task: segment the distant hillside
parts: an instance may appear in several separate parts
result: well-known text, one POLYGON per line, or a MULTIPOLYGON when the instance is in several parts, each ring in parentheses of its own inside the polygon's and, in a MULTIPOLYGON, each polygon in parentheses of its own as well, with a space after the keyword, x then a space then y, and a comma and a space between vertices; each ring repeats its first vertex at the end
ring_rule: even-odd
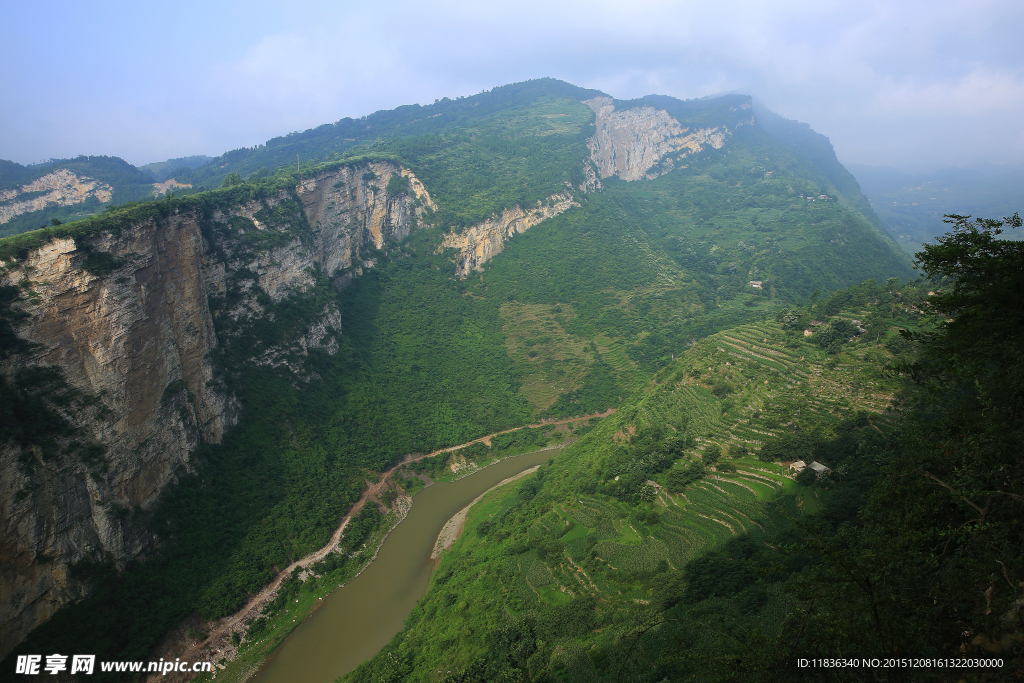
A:
POLYGON ((775 139, 798 150, 822 171, 839 192, 843 201, 854 207, 866 217, 874 226, 884 229, 883 223, 875 213, 854 176, 838 160, 829 138, 813 130, 808 124, 784 118, 755 103, 755 109, 760 125, 775 139))
POLYGON ((170 178, 174 177, 176 173, 183 170, 187 171, 209 163, 213 158, 205 155, 195 155, 191 156, 171 159, 161 162, 155 162, 139 167, 141 171, 150 174, 158 182, 163 182, 170 178))
POLYGON ((16 234, 48 225, 53 221, 68 222, 97 214, 106 206, 151 199, 162 191, 154 186, 154 177, 117 157, 97 156, 81 156, 71 159, 52 160, 46 163, 27 166, 0 159, 0 237, 16 234))
POLYGON ((942 221, 945 214, 954 214, 992 217, 997 216, 1009 216, 1018 211, 1024 197, 1024 168, 960 169, 946 169, 927 174, 909 174, 890 168, 852 164, 848 167, 854 174, 870 200, 872 207, 904 250, 911 254, 920 250, 921 246, 947 231, 947 227, 942 221))
POLYGON ((197 184, 217 186, 230 173, 238 173, 243 177, 273 171, 283 166, 296 164, 297 158, 302 163, 329 160, 358 145, 372 144, 379 139, 388 140, 401 137, 417 137, 466 127, 495 113, 524 105, 540 97, 569 97, 580 100, 603 94, 549 78, 502 86, 470 97, 444 98, 429 105, 410 104, 391 110, 382 110, 357 119, 346 118, 308 130, 274 138, 259 146, 229 151, 177 180, 197 184))

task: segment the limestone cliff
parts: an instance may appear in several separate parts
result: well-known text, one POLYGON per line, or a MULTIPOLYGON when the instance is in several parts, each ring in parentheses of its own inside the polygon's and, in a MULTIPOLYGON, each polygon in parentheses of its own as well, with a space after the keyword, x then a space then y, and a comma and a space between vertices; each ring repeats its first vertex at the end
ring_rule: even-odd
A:
POLYGON ((58 169, 16 189, 0 190, 0 224, 5 223, 15 216, 25 213, 44 209, 48 205, 67 206, 81 203, 92 197, 101 202, 108 202, 112 196, 112 187, 97 180, 81 176, 68 169, 58 169))
POLYGON ((500 216, 495 216, 479 224, 467 228, 461 232, 446 235, 441 248, 454 248, 459 250, 456 273, 463 278, 474 269, 481 269, 483 264, 502 251, 504 243, 515 234, 522 233, 544 220, 562 213, 573 206, 579 206, 569 194, 556 194, 539 203, 533 208, 525 211, 517 205, 504 210, 500 216))
POLYGON ((346 166, 334 172, 305 180, 302 185, 301 197, 307 216, 316 236, 316 252, 322 269, 330 275, 350 266, 359 246, 370 244, 380 250, 387 241, 400 241, 408 236, 414 224, 427 209, 437 208, 422 184, 411 172, 387 162, 374 162, 354 167, 346 166), (394 195, 388 194, 387 187, 394 184, 401 186, 404 192, 394 195), (393 183, 396 174, 403 182, 393 183))
MULTIPOLYGON (((709 127, 686 127, 664 110, 649 106, 640 106, 618 111, 610 97, 596 97, 585 102, 595 113, 596 133, 587 142, 601 179, 616 175, 627 181, 655 178, 673 169, 675 164, 673 157, 681 158, 699 152, 709 146, 715 149, 721 149, 734 132, 724 125, 709 127)), ((753 125, 754 118, 737 120, 736 125, 753 125)))
MULTIPOLYGON (((433 203, 418 179, 394 164, 381 162, 331 168, 305 180, 300 187, 242 201, 221 200, 216 209, 198 199, 179 203, 161 214, 152 212, 91 233, 50 239, 16 260, 0 263, 0 286, 16 286, 22 294, 11 322, 22 347, 18 352, 0 354, 0 379, 12 388, 32 369, 58 369, 63 379, 62 400, 47 404, 74 428, 73 436, 55 436, 50 451, 37 443, 10 441, 0 445, 0 517, 4 526, 0 547, 0 658, 61 606, 82 596, 84 587, 69 576, 68 566, 81 559, 112 559, 120 564, 143 553, 157 541, 146 527, 148 513, 166 487, 195 466, 190 455, 200 442, 217 442, 239 419, 239 405, 218 380, 211 359, 219 345, 231 345, 248 325, 290 296, 301 296, 324 274, 340 285, 367 266, 361 252, 406 237, 433 203)), ((310 381, 294 363, 313 347, 335 352, 341 323, 336 305, 328 304, 286 348, 253 348, 251 362, 293 367, 298 381, 310 381)))

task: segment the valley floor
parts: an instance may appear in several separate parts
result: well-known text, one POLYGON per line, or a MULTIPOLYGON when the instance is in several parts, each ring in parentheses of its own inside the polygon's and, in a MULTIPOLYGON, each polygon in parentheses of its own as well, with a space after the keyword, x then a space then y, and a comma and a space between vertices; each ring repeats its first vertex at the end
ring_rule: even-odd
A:
MULTIPOLYGON (((297 571, 304 580, 312 565, 323 560, 338 549, 346 528, 370 501, 388 511, 384 532, 374 539, 374 553, 355 575, 359 574, 376 558, 377 552, 392 529, 405 519, 413 503, 412 497, 405 494, 396 479, 396 474, 414 463, 479 444, 490 445, 494 437, 527 429, 544 428, 584 423, 613 414, 616 409, 609 409, 601 413, 562 419, 552 419, 486 435, 462 444, 441 449, 425 454, 409 454, 399 463, 379 474, 375 482, 369 483, 358 500, 345 515, 325 546, 285 567, 274 579, 234 614, 214 622, 196 623, 192 617, 172 632, 151 655, 151 659, 179 658, 186 661, 217 661, 222 668, 219 678, 244 681, 256 674, 263 659, 271 654, 287 633, 279 633, 270 648, 260 648, 261 655, 255 660, 247 656, 240 666, 230 666, 244 653, 246 641, 235 646, 231 639, 233 633, 245 630, 247 624, 258 617, 276 597, 282 584, 297 571), (189 634, 198 631, 208 634, 202 639, 190 638, 189 634)), ((461 533, 461 525, 455 518, 464 520, 471 504, 452 519, 456 524, 446 525, 436 542, 438 546, 450 547, 461 533), (449 539, 446 544, 442 542, 442 536, 449 539)), ((452 467, 448 478, 459 479, 479 469, 474 462, 462 467, 452 467)), ((171 673, 169 678, 164 675, 155 675, 146 680, 185 681, 195 678, 191 673, 171 673)), ((326 595, 319 595, 305 615, 313 614, 326 595)), ((498 484, 490 490, 533 472, 535 467, 498 484)), ((566 442, 552 446, 558 448, 565 446, 566 442)), ((327 594, 344 585, 328 590, 327 594)))

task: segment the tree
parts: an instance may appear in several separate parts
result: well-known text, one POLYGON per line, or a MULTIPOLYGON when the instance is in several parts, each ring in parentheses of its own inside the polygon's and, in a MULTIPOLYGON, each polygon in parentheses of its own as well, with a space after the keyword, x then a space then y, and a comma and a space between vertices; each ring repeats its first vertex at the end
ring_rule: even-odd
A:
POLYGON ((790 330, 802 329, 801 317, 799 312, 793 311, 787 308, 784 308, 777 313, 776 319, 781 325, 783 329, 790 330))
POLYGON ((702 460, 705 465, 714 465, 720 458, 722 454, 721 448, 714 444, 710 444, 703 449, 701 456, 702 460))
POLYGON ((1011 393, 1001 397, 1019 403, 1024 388, 1020 382, 1022 339, 1021 331, 1024 327, 1024 242, 999 239, 1005 225, 1015 228, 1021 227, 1022 219, 1016 214, 1002 221, 978 218, 972 223, 969 216, 949 215, 945 222, 953 224, 953 231, 939 238, 935 245, 926 245, 917 256, 920 269, 939 286, 936 295, 929 298, 927 306, 937 317, 935 332, 917 337, 926 344, 925 356, 912 370, 918 380, 935 380, 945 387, 955 384, 977 384, 978 395, 1007 390, 1011 393))
POLYGON ((703 477, 705 473, 705 465, 701 462, 696 462, 685 468, 679 467, 674 468, 667 473, 667 482, 668 488, 671 492, 676 493, 682 492, 689 484, 703 477))

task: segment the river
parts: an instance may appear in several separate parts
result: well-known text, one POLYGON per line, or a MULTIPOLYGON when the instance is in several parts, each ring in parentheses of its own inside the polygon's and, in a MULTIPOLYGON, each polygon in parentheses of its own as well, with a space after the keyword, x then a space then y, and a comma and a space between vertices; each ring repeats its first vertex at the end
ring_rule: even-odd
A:
POLYGON ((254 679, 255 683, 290 683, 297 680, 313 683, 330 683, 380 651, 403 627, 405 619, 426 591, 433 566, 430 557, 435 540, 447 520, 485 491, 503 480, 556 455, 559 450, 547 450, 504 459, 455 482, 437 483, 419 492, 407 517, 388 536, 374 561, 357 577, 325 599, 324 604, 290 634, 254 679))

